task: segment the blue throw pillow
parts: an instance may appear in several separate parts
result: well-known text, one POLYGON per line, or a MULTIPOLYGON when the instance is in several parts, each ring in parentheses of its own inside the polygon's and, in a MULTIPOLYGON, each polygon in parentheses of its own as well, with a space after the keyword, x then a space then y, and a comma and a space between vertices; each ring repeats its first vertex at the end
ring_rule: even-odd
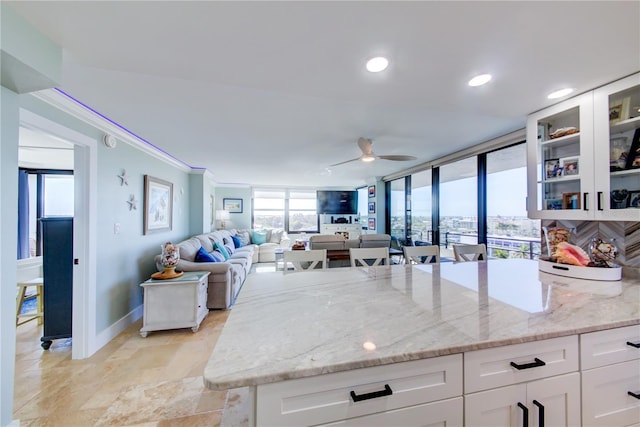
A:
POLYGON ((224 245, 223 245, 216 241, 215 243, 215 247, 224 257, 225 261, 230 258, 228 257, 230 256, 224 245))
POLYGON ((237 236, 231 236, 231 238, 234 244, 235 248, 239 248, 242 247, 242 244, 240 240, 237 236))
POLYGON ((215 262, 223 262, 225 261, 224 257, 220 251, 216 250, 210 254, 215 260, 215 262))
POLYGON ((252 240, 254 244, 259 245, 266 243, 267 232, 252 231, 252 240))
POLYGON ((235 252, 235 248, 232 247, 232 245, 224 245, 225 248, 230 255, 231 255, 235 252))
POLYGON ((216 261, 202 246, 198 251, 195 256, 194 261, 199 263, 204 262, 216 262, 216 261))

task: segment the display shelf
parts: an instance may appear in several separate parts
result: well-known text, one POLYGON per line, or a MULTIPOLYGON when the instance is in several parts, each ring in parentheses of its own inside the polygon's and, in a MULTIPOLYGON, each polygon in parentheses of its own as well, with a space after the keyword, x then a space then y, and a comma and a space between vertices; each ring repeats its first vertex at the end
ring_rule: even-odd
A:
POLYGON ((623 133, 639 128, 640 128, 640 116, 632 118, 610 125, 610 131, 611 135, 623 133))
POLYGON ((571 175, 573 176, 555 178, 547 179, 540 181, 537 182, 539 183, 546 184, 567 183, 565 182, 575 181, 579 181, 580 179, 580 175, 571 175))
POLYGON ((614 171, 610 173, 612 177, 615 176, 624 176, 629 175, 640 174, 640 168, 636 168, 634 169, 629 169, 618 171, 614 171))
POLYGON ((552 139, 548 139, 541 142, 540 143, 541 148, 546 148, 550 146, 554 147, 558 147, 570 145, 579 143, 580 137, 580 132, 573 134, 557 138, 552 139))

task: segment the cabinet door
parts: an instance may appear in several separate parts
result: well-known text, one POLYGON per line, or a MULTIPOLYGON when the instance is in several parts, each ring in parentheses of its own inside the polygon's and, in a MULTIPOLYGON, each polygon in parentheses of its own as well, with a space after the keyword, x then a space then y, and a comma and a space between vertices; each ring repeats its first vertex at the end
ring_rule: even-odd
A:
POLYGON ((517 427, 524 425, 525 410, 517 404, 526 405, 527 400, 526 387, 525 383, 517 385, 509 386, 471 394, 464 397, 465 401, 465 426, 517 427))
POLYGON ((628 394, 629 391, 636 394, 640 394, 640 361, 635 360, 585 371, 582 374, 582 385, 583 395, 582 400, 583 426, 626 426, 640 424, 640 399, 628 394))
POLYGON ((594 215, 593 135, 593 93, 589 92, 540 111, 529 116, 527 122, 528 213, 531 218, 570 219, 592 219, 594 215), (561 137, 563 132, 568 133, 561 137))
POLYGON ((640 72, 605 86, 594 91, 594 119, 595 155, 596 219, 636 221, 640 220, 640 72))
POLYGON ((580 410, 580 376, 577 372, 572 374, 564 375, 536 381, 527 384, 527 398, 530 417, 530 425, 535 426, 559 427, 560 426, 579 426, 581 417, 580 410))

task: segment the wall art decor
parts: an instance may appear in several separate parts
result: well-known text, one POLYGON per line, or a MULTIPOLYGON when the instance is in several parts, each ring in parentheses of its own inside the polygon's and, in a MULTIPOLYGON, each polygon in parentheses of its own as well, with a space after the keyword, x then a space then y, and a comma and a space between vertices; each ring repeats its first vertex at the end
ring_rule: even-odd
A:
POLYGON ((230 213, 243 213, 243 199, 228 198, 224 198, 223 201, 223 210, 227 211, 230 213))
POLYGON ((157 232, 172 230, 173 197, 173 184, 169 182, 148 175, 144 175, 144 235, 157 232))
POLYGON ((368 197, 370 198, 375 197, 375 185, 368 187, 368 197))

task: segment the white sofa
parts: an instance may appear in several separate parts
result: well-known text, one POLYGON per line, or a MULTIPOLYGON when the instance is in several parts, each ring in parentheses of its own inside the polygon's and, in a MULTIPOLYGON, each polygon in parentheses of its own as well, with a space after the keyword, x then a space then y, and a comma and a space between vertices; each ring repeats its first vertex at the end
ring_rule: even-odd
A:
POLYGON ((237 230, 233 229, 228 231, 232 234, 231 235, 248 237, 249 243, 254 248, 253 259, 253 263, 264 262, 275 262, 275 249, 286 249, 290 247, 291 243, 290 239, 285 231, 280 229, 248 230, 237 230), (263 233, 265 242, 260 244, 256 238, 256 233, 263 233))
MULTIPOLYGON (((215 242, 223 245, 232 241, 229 231, 221 230, 213 232, 194 236, 177 244, 180 254, 180 260, 176 269, 180 271, 206 271, 210 272, 208 279, 208 287, 207 308, 212 309, 227 309, 234 303, 244 281, 250 271, 254 254, 254 245, 249 245, 244 247, 236 248, 227 261, 213 262, 196 262, 196 255, 202 247, 207 253, 215 252, 215 242)), ((161 255, 157 255, 155 259, 157 271, 162 271, 161 255)))

